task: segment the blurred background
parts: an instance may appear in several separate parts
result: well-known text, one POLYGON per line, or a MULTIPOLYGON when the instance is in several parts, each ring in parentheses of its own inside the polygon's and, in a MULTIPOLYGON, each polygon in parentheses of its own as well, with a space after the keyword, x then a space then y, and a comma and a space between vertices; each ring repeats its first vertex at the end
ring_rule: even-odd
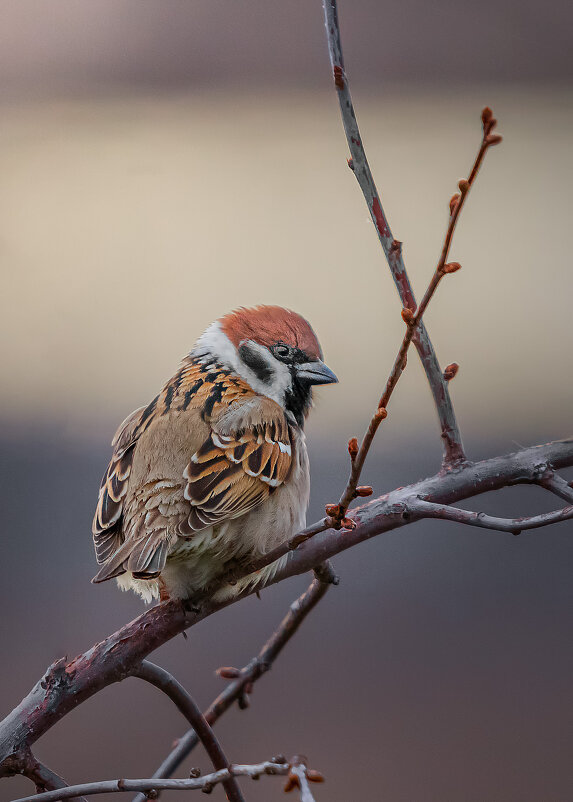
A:
MULTIPOLYGON (((310 521, 337 498, 347 474, 346 439, 363 432, 404 332, 399 303, 358 186, 346 165, 347 152, 327 55, 320 2, 200 0, 3 0, 0 34, 0 245, 3 265, 1 454, 3 528, 0 713, 7 714, 55 659, 84 650, 143 610, 138 598, 88 582, 96 569, 89 528, 114 428, 134 408, 149 402, 207 324, 233 307, 264 302, 290 306, 311 320, 341 384, 321 390, 308 426, 313 482, 310 521)), ((249 711, 231 710, 216 727, 231 761, 250 762, 301 752, 328 777, 316 800, 565 802, 573 797, 573 651, 572 528, 571 522, 517 538, 443 523, 421 524, 374 539, 334 561, 342 583, 328 595, 256 690, 249 711)), ((339 0, 347 69, 368 156, 418 298, 434 270, 447 220, 447 202, 471 164, 480 136, 480 109, 492 105, 505 143, 490 153, 461 220, 451 255, 464 269, 443 283, 425 318, 441 362, 462 365, 451 388, 469 457, 480 458, 572 434, 570 238, 573 112, 571 3, 493 2, 339 0)), ((176 710, 153 689, 129 679, 78 708, 37 744, 36 755, 71 782, 150 775, 185 727, 176 710)), ((303 577, 283 583, 210 619, 154 654, 205 706, 223 685, 212 673, 220 665, 242 665, 256 653, 308 579, 303 577)), ((380 493, 437 471, 440 463, 440 439, 433 405, 416 357, 412 355, 362 478, 380 493)), ((502 515, 528 515, 560 504, 536 489, 522 488, 473 501, 471 507, 502 515)), ((271 778, 243 786, 250 801, 281 799, 280 784, 271 778)), ((30 792, 30 783, 19 778, 0 783, 2 801, 30 792)), ((182 771, 210 765, 198 749, 182 771)))

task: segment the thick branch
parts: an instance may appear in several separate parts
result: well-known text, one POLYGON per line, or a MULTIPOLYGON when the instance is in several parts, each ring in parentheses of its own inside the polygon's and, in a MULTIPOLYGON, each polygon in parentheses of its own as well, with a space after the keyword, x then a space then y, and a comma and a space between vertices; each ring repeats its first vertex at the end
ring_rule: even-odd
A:
MULTIPOLYGON (((0 725, 0 772, 6 773, 5 759, 31 745, 68 712, 103 688, 132 674, 137 666, 150 652, 194 624, 249 593, 218 603, 208 599, 203 602, 199 611, 188 611, 183 604, 173 601, 159 604, 69 663, 63 659, 55 663, 21 703, 0 725)), ((519 451, 515 453, 464 466, 459 471, 437 474, 407 487, 395 490, 355 510, 352 516, 357 528, 351 530, 329 530, 316 535, 298 548, 269 584, 306 572, 338 553, 374 536, 408 524, 407 502, 417 496, 438 504, 449 504, 489 491, 520 483, 534 483, 538 481, 541 465, 550 466, 556 470, 573 465, 573 440, 569 439, 519 451)))
MULTIPOLYGON (((416 309, 416 303, 403 260, 401 243, 393 237, 368 163, 357 122, 344 67, 336 0, 323 0, 326 32, 331 63, 345 132, 352 158, 350 164, 361 188, 403 306, 412 309, 416 309)), ((444 450, 444 466, 450 467, 463 463, 465 459, 461 436, 450 397, 448 385, 442 374, 434 349, 423 322, 418 329, 414 341, 428 380, 434 399, 440 423, 444 450)))
MULTIPOLYGON (((230 765, 215 734, 196 703, 181 684, 166 670, 144 659, 133 675, 150 683, 159 689, 169 697, 192 726, 210 758, 216 770, 225 769, 230 765)), ((243 796, 235 779, 231 777, 223 781, 227 797, 232 802, 244 802, 243 796)))
MULTIPOLYGON (((330 565, 327 563, 317 571, 317 576, 303 594, 291 604, 288 612, 278 627, 257 655, 243 668, 238 671, 238 675, 212 703, 203 716, 211 726, 237 701, 246 702, 246 689, 250 688, 263 674, 270 670, 274 661, 299 628, 302 622, 324 596, 331 584, 337 584, 338 580, 330 565)), ((168 778, 181 764, 199 742, 195 729, 191 729, 181 737, 171 752, 155 772, 153 778, 168 778)), ((134 802, 145 802, 145 795, 141 794, 134 798, 134 802)))

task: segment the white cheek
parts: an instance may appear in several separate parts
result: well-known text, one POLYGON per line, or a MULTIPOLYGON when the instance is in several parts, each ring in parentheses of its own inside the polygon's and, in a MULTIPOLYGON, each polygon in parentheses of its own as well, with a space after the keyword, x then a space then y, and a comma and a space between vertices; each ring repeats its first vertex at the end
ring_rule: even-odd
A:
POLYGON ((250 340, 250 346, 259 353, 268 365, 273 377, 267 382, 260 380, 254 372, 240 358, 236 348, 221 328, 221 324, 217 321, 209 326, 200 337, 191 353, 202 360, 210 360, 214 358, 230 368, 250 385, 254 391, 270 398, 284 408, 285 394, 290 389, 292 381, 290 370, 284 363, 280 362, 273 357, 267 348, 250 340))

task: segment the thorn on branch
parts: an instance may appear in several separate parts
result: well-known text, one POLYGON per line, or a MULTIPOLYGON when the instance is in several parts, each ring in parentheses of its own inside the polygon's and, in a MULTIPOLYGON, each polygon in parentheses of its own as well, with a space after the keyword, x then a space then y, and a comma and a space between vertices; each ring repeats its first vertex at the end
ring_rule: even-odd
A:
POLYGON ((459 368, 459 364, 454 362, 448 365, 445 369, 443 373, 443 377, 446 382, 450 381, 457 375, 459 368))

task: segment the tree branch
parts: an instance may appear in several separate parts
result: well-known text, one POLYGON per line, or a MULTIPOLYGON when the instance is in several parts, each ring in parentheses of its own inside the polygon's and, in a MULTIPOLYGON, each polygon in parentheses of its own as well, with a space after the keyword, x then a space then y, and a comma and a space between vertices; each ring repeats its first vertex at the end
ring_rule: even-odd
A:
POLYGON ((561 522, 573 518, 573 506, 568 506, 559 510, 534 516, 509 519, 488 515, 482 512, 474 512, 446 505, 435 504, 419 498, 414 498, 408 504, 408 511, 419 518, 436 518, 478 527, 502 531, 517 535, 522 531, 561 522))
MULTIPOLYGON (((356 118, 344 65, 336 0, 323 0, 326 32, 335 85, 337 89, 342 120, 351 156, 349 164, 355 175, 364 196, 403 306, 412 310, 416 308, 415 298, 408 277, 402 255, 402 244, 393 237, 367 160, 356 118)), ((465 462, 462 440, 449 393, 448 382, 444 379, 432 344, 423 322, 417 331, 414 341, 431 389, 439 418, 444 451, 444 468, 452 468, 465 462)))
MULTIPOLYGON (((193 699, 181 684, 166 670, 148 661, 144 660, 134 671, 132 675, 148 682, 158 688, 169 697, 192 726, 210 758, 215 769, 219 770, 227 768, 230 764, 225 755, 221 746, 212 729, 193 699)), ((244 802, 243 796, 235 779, 231 776, 223 781, 227 797, 232 802, 244 802)))
MULTIPOLYGON (((233 679, 226 688, 212 703, 204 714, 205 720, 212 726, 237 700, 242 708, 246 706, 248 693, 256 681, 271 668, 273 663, 284 647, 291 639, 307 616, 324 596, 331 584, 338 584, 338 580, 329 563, 316 569, 317 575, 305 592, 291 604, 287 614, 257 655, 243 669, 220 669, 218 673, 225 678, 233 679)), ((198 743, 199 739, 195 730, 191 729, 180 738, 171 752, 154 773, 153 778, 167 778, 177 769, 198 743)), ((140 794, 134 798, 133 802, 145 802, 145 794, 140 794)))
MULTIPOLYGON (((130 675, 148 654, 173 637, 217 611, 255 591, 247 591, 222 603, 204 598, 198 611, 175 601, 159 604, 67 664, 64 658, 54 663, 21 703, 0 725, 0 777, 7 772, 6 759, 30 746, 68 712, 103 688, 130 675)), ((297 548, 269 584, 274 584, 288 577, 304 573, 335 555, 372 537, 410 523, 407 503, 417 496, 438 504, 449 504, 489 491, 521 483, 536 483, 539 477, 539 466, 549 464, 556 470, 573 465, 573 440, 569 439, 518 451, 512 454, 467 465, 454 472, 440 473, 409 486, 392 491, 353 511, 352 518, 357 526, 352 530, 329 530, 318 534, 297 548)))
POLYGON ((573 504, 573 488, 561 477, 550 470, 546 470, 539 480, 538 484, 571 504, 573 504))
POLYGON ((152 792, 164 790, 179 790, 183 791, 200 790, 209 793, 218 783, 236 782, 235 778, 242 776, 257 779, 264 775, 275 776, 283 776, 295 773, 301 780, 301 802, 314 802, 307 782, 322 782, 322 776, 317 772, 307 771, 303 764, 276 763, 272 761, 266 761, 255 765, 233 765, 201 777, 185 779, 121 779, 84 783, 58 790, 18 799, 13 802, 56 802, 60 800, 69 799, 80 794, 91 795, 118 792, 142 792, 145 798, 152 792))

